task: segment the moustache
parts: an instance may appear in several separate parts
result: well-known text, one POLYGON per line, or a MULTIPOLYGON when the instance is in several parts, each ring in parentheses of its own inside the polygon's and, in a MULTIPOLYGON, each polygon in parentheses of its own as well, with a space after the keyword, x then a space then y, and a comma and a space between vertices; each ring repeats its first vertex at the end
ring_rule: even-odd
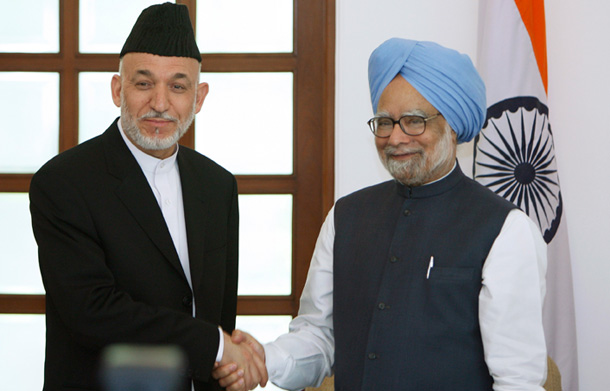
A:
POLYGON ((174 122, 178 122, 178 119, 170 115, 165 112, 158 112, 153 110, 139 117, 139 120, 148 119, 160 119, 169 121, 174 122))
POLYGON ((423 148, 415 147, 416 148, 411 147, 397 146, 386 146, 383 151, 386 156, 390 156, 410 154, 422 154, 424 153, 423 148))

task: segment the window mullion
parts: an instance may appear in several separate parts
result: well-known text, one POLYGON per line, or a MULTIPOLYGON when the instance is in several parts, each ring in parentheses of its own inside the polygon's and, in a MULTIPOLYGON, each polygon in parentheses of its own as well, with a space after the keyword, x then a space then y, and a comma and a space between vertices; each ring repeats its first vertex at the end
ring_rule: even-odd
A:
POLYGON ((78 1, 60 0, 60 54, 63 62, 60 74, 60 113, 59 152, 64 151, 78 144, 78 76, 75 63, 78 52, 78 1))

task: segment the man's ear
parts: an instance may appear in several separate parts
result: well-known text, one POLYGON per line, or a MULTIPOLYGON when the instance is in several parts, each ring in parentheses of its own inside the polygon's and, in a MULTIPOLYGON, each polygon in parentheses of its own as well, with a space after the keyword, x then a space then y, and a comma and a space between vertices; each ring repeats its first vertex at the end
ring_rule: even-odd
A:
POLYGON ((209 84, 204 82, 197 85, 197 92, 195 109, 195 113, 199 113, 201 109, 203 103, 209 91, 209 84))
POLYGON ((122 86, 121 82, 121 78, 119 75, 115 74, 112 78, 111 83, 111 87, 112 99, 114 103, 117 107, 121 107, 121 90, 122 86))

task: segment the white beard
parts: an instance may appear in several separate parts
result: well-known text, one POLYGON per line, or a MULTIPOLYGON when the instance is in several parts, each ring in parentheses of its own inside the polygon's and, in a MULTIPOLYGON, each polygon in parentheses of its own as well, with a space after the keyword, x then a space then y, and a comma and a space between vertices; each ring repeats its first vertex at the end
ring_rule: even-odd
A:
POLYGON ((452 150, 454 147, 452 140, 451 129, 447 127, 436 146, 430 154, 426 153, 423 148, 419 147, 414 148, 397 146, 386 146, 383 150, 379 152, 379 156, 382 163, 394 179, 408 186, 419 186, 429 182, 436 176, 441 168, 452 163, 453 157, 452 150), (400 161, 390 158, 394 154, 400 154, 407 152, 417 154, 405 161, 400 161))
MULTIPOLYGON (((176 144, 179 140, 187 131, 195 116, 195 108, 196 100, 193 101, 193 107, 191 112, 186 121, 182 122, 166 113, 163 113, 152 110, 137 119, 154 118, 158 118, 175 122, 177 125, 176 130, 171 134, 163 138, 153 137, 148 136, 141 132, 137 125, 136 119, 130 113, 122 91, 121 92, 121 124, 125 133, 136 145, 146 150, 164 150, 170 148, 176 144)), ((156 132, 158 135, 158 128, 156 132)))

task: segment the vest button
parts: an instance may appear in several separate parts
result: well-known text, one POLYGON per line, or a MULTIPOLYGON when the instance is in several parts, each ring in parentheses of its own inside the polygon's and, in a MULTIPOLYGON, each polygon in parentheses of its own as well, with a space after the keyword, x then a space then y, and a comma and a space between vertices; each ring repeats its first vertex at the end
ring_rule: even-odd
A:
POLYGON ((185 296, 184 296, 182 300, 182 303, 185 307, 190 308, 192 307, 192 297, 189 295, 185 296))
POLYGON ((398 261, 398 258, 395 256, 391 256, 390 261, 392 263, 394 263, 398 261))
POLYGON ((411 215, 411 211, 409 209, 405 209, 403 212, 404 217, 405 216, 407 216, 411 215))
POLYGON ((367 359, 374 360, 377 358, 377 355, 374 353, 369 353, 367 357, 369 358, 367 359))
POLYGON ((386 304, 382 302, 378 304, 378 308, 381 310, 387 309, 386 308, 386 304))

